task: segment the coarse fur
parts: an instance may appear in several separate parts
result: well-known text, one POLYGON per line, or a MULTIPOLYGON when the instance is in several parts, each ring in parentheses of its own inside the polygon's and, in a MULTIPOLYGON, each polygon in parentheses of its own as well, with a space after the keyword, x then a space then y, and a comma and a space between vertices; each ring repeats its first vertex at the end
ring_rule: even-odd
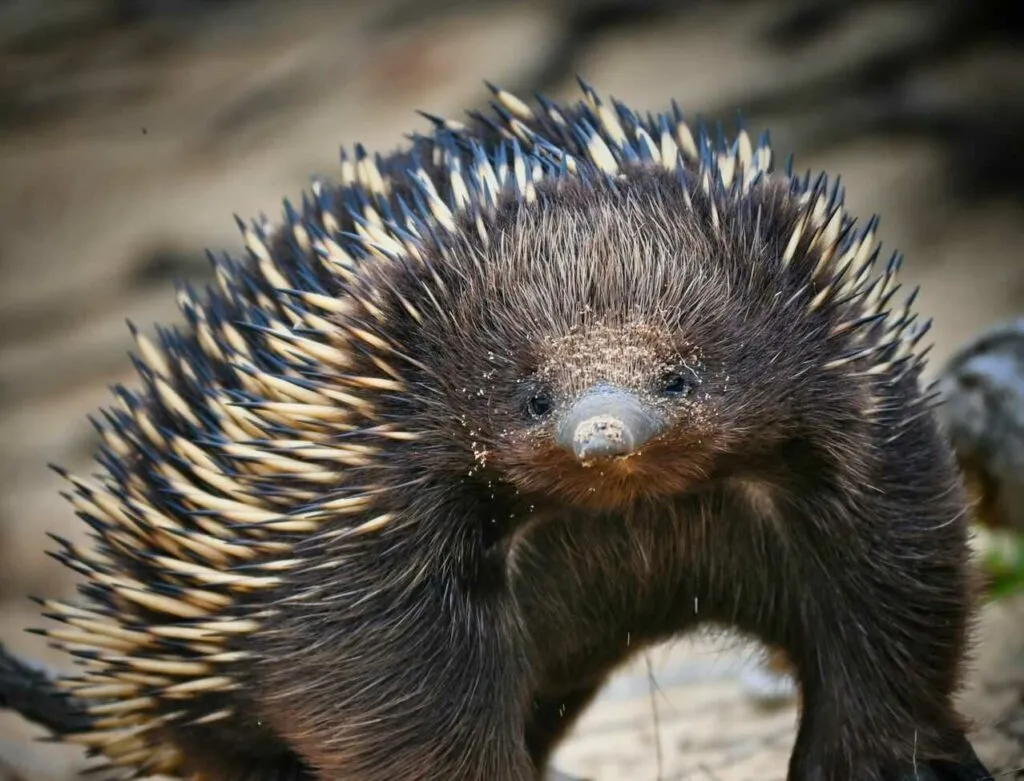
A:
POLYGON ((84 671, 63 684, 93 719, 92 728, 63 735, 139 775, 162 772, 208 779, 426 779, 527 781, 543 774, 551 751, 612 670, 641 649, 705 623, 733 627, 787 653, 800 680, 803 706, 789 781, 897 780, 930 766, 940 779, 983 779, 952 700, 960 679, 972 609, 964 498, 952 457, 918 382, 923 360, 912 302, 895 298, 899 256, 879 268, 874 219, 860 232, 843 210, 840 187, 772 171, 767 138, 755 147, 743 131, 730 147, 688 127, 678 111, 645 119, 583 87, 588 101, 572 108, 543 101, 536 110, 497 88, 494 115, 462 125, 437 119, 435 132, 389 158, 344 160, 341 185, 317 184, 312 198, 280 226, 242 225, 251 257, 217 260, 218 290, 180 293, 189 329, 138 337, 142 391, 118 390, 122 408, 103 414, 102 477, 73 478, 71 501, 96 534, 88 550, 65 543, 61 559, 87 576, 83 604, 45 603, 47 614, 70 626, 44 632, 84 660, 84 671), (585 459, 557 445, 555 430, 578 399, 604 384, 626 392, 661 422, 658 436, 622 458, 585 459))

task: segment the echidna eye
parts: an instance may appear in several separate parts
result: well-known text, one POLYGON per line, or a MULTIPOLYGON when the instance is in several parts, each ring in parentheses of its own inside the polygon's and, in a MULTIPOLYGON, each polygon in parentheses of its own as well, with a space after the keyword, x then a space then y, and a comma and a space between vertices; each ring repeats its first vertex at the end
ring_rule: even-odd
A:
POLYGON ((546 394, 541 393, 533 396, 527 401, 527 410, 530 415, 535 418, 541 418, 545 417, 551 412, 553 405, 551 397, 546 394))
POLYGON ((679 371, 673 371, 664 375, 662 379, 662 393, 668 396, 679 397, 684 397, 690 394, 695 386, 695 380, 691 375, 685 374, 679 371))

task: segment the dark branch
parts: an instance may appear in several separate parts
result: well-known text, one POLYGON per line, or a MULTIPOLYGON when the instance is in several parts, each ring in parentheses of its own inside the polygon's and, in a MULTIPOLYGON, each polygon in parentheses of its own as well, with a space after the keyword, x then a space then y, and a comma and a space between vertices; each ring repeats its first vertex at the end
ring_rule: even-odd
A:
POLYGON ((44 669, 29 664, 12 654, 0 643, 0 707, 15 711, 30 722, 40 725, 56 735, 62 735, 89 730, 91 721, 81 704, 73 698, 62 692, 55 686, 53 676, 44 669))

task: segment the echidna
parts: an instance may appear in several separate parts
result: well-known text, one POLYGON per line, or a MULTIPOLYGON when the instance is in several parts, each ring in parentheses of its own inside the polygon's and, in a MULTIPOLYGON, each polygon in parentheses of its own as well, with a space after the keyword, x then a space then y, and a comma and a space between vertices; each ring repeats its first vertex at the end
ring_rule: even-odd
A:
POLYGON ((45 614, 64 623, 44 634, 80 659, 82 671, 59 681, 90 722, 61 734, 139 777, 159 772, 208 779, 533 779, 612 669, 645 647, 705 623, 730 626, 786 651, 800 679, 803 707, 789 780, 986 779, 954 706, 972 609, 964 498, 953 460, 918 381, 924 358, 917 346, 926 328, 897 296, 900 255, 879 265, 875 218, 856 230, 837 181, 774 172, 768 139, 754 144, 742 129, 730 144, 686 123, 678 109, 645 117, 583 85, 585 100, 571 107, 540 98, 534 107, 495 87, 491 114, 471 114, 468 124, 436 119, 433 131, 391 157, 343 156, 340 185, 317 183, 298 211, 286 203, 282 225, 241 224, 249 258, 214 260, 218 285, 201 296, 185 286, 179 300, 189 327, 137 338, 141 390, 117 389, 120 407, 102 413, 101 477, 70 479, 71 501, 94 535, 87 549, 64 543, 60 559, 86 578, 82 603, 44 601, 45 614))

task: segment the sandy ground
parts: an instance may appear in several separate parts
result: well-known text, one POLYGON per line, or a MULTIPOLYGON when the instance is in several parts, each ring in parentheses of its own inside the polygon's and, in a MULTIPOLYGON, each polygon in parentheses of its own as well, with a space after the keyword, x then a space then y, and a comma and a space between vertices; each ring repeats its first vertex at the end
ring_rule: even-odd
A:
MULTIPOLYGON (((559 43, 547 5, 526 3, 430 17, 428 21, 390 34, 371 26, 373 3, 352 1, 338 4, 292 3, 287 14, 257 7, 156 54, 133 69, 98 75, 130 86, 133 100, 122 103, 94 101, 60 121, 0 137, 0 638, 16 650, 57 663, 62 660, 21 629, 38 621, 25 595, 65 596, 74 588, 68 573, 44 555, 46 530, 74 539, 83 534, 46 462, 86 470, 94 439, 85 415, 108 401, 108 385, 128 377, 126 316, 143 325, 177 319, 169 275, 205 273, 202 248, 238 248, 232 215, 278 214, 281 196, 296 197, 314 172, 334 170, 339 145, 361 141, 385 151, 425 124, 414 108, 455 117, 486 96, 480 78, 509 84, 532 70, 559 43)), ((561 769, 599 779, 661 779, 782 780, 793 735, 793 707, 763 712, 742 696, 737 674, 756 651, 721 640, 685 640, 650 655, 657 685, 651 686, 645 662, 617 676, 559 754, 561 769)), ((907 252, 906 278, 922 283, 921 308, 934 318, 937 362, 972 332, 1024 310, 1024 226, 1018 206, 990 203, 955 207, 941 195, 942 159, 926 144, 875 140, 852 144, 825 155, 798 158, 801 165, 842 174, 854 213, 882 213, 882 239, 907 252)), ((659 108, 673 96, 684 106, 708 105, 786 77, 824 53, 811 51, 789 59, 762 50, 751 40, 764 14, 754 9, 734 17, 710 6, 678 21, 606 36, 587 48, 579 69, 592 83, 642 109, 659 108)), ((1001 771, 1024 765, 1019 700, 1024 681, 1022 604, 988 609, 964 706, 979 723, 978 749, 1001 771)), ((83 764, 78 751, 35 743, 33 731, 11 715, 0 717, 0 778, 67 779, 83 764)), ((833 42, 828 57, 854 57, 864 36, 833 42)), ((878 36, 890 35, 894 20, 871 22, 878 36)))

